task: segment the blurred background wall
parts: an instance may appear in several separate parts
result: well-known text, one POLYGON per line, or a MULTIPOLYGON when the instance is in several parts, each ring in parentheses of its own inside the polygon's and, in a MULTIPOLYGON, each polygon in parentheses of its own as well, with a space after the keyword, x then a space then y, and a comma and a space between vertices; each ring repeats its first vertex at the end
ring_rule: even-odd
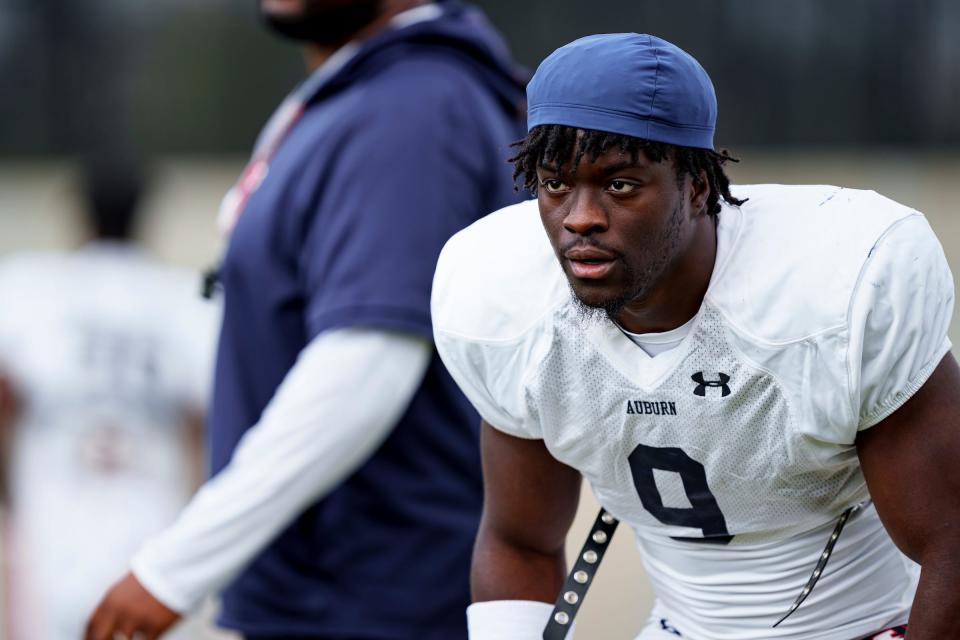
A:
MULTIPOLYGON (((649 31, 678 43, 700 59, 716 83, 721 107, 718 139, 724 144, 800 147, 899 146, 950 149, 960 145, 960 3, 950 0, 805 0, 801 3, 763 0, 593 0, 480 0, 494 22, 502 29, 519 61, 532 68, 555 47, 584 34, 624 30, 649 31)), ((254 0, 227 0, 144 2, 137 0, 1 0, 0 13, 0 156, 41 156, 69 152, 79 144, 100 143, 104 137, 126 136, 153 153, 242 153, 274 103, 301 75, 300 61, 292 48, 266 34, 257 24, 254 0)))
MULTIPOLYGON (((68 247, 77 242, 72 224, 74 157, 103 147, 135 150, 153 162, 155 182, 148 206, 147 243, 163 258, 197 268, 213 262, 219 249, 213 221, 220 197, 237 174, 260 126, 282 97, 304 73, 297 49, 272 37, 257 24, 254 0, 226 0, 145 2, 138 0, 0 0, 0 257, 16 250, 68 247)), ((524 0, 483 0, 479 3, 504 33, 518 60, 532 69, 551 50, 583 34, 617 31, 647 31, 672 40, 698 57, 715 81, 721 109, 717 141, 743 160, 730 169, 737 182, 829 183, 874 189, 926 212, 944 244, 955 274, 960 274, 960 117, 960 4, 952 0, 805 0, 801 3, 766 0, 524 0)), ((649 593, 628 531, 621 531, 582 613, 580 638, 630 638, 649 611, 649 593)), ((578 548, 594 513, 595 505, 587 490, 570 545, 578 548)), ((950 335, 960 341, 960 327, 955 319, 950 335)))

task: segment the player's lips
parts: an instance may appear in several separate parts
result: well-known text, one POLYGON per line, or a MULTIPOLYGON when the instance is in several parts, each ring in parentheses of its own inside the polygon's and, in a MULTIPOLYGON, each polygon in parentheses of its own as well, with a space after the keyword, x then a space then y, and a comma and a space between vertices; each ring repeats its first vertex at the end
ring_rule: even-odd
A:
POLYGON ((570 270, 575 277, 582 279, 599 279, 605 277, 613 267, 616 257, 615 255, 592 247, 571 248, 563 254, 570 266, 570 270))

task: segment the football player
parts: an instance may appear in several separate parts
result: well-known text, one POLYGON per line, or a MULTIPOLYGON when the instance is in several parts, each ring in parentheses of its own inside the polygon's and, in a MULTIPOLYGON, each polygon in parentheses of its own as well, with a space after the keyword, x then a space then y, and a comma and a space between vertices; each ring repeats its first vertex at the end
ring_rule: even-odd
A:
POLYGON ((640 638, 849 640, 901 637, 908 622, 911 640, 960 637, 960 380, 946 333, 954 301, 953 283, 940 244, 922 214, 874 193, 827 186, 730 186, 722 165, 730 157, 714 150, 716 99, 711 81, 699 63, 678 47, 650 35, 621 34, 584 37, 556 51, 541 64, 528 88, 529 130, 514 159, 516 175, 538 198, 491 214, 452 238, 441 255, 433 290, 433 320, 438 350, 453 376, 481 414, 486 501, 474 557, 469 625, 472 640, 564 638, 617 520, 633 528, 655 593, 654 611, 640 638), (565 582, 564 541, 575 512, 581 478, 586 478, 605 510, 570 579, 565 582))
POLYGON ((5 455, 2 478, 10 484, 10 526, 4 531, 6 582, 10 587, 4 637, 13 640, 74 640, 82 635, 88 611, 143 541, 171 522, 199 480, 201 470, 202 412, 212 371, 216 307, 200 300, 193 274, 161 264, 136 245, 137 211, 143 179, 136 165, 125 160, 97 158, 84 170, 85 225, 92 237, 80 249, 68 252, 21 252, 0 261, 0 437, 5 455))

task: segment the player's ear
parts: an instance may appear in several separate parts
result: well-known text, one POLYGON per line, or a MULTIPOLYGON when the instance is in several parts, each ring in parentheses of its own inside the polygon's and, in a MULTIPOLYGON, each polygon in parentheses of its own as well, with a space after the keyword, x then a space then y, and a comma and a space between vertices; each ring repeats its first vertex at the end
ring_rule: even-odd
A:
POLYGON ((706 170, 701 170, 697 175, 691 176, 689 181, 690 187, 691 210, 697 212, 704 212, 709 194, 710 186, 706 170))

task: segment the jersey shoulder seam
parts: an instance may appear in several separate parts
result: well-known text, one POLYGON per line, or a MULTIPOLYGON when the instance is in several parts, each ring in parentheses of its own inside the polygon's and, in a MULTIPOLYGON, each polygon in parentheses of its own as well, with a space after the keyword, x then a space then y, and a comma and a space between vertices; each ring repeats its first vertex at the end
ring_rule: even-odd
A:
POLYGON ((501 338, 487 337, 483 337, 469 334, 440 326, 434 328, 437 333, 466 340, 472 342, 485 344, 493 346, 504 346, 521 341, 527 337, 531 331, 535 330, 538 325, 543 325, 548 318, 552 317, 558 308, 566 304, 566 300, 560 300, 549 306, 540 314, 538 315, 523 328, 513 335, 501 338))
POLYGON ((807 341, 813 338, 827 335, 841 331, 846 328, 847 323, 843 322, 822 328, 797 337, 783 340, 771 340, 758 335, 736 322, 709 293, 705 298, 710 304, 723 318, 726 323, 732 328, 746 337, 753 341, 769 347, 783 347, 807 341))

